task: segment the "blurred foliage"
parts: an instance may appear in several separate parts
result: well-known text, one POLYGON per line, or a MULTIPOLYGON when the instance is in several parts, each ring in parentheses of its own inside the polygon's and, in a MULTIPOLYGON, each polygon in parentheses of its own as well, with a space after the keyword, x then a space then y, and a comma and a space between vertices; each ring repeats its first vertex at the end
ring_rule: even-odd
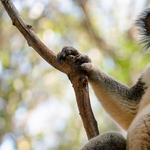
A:
MULTIPOLYGON (((76 150, 80 148, 87 140, 85 132, 80 118, 75 100, 74 92, 66 76, 55 69, 45 62, 32 48, 28 46, 26 42, 22 36, 12 24, 10 19, 0 3, 0 142, 0 150, 76 150)), ((89 55, 95 64, 101 67, 106 73, 129 86, 136 82, 137 79, 149 61, 150 55, 142 52, 140 46, 137 46, 138 37, 136 28, 132 26, 137 15, 148 5, 149 1, 145 0, 141 1, 127 0, 128 1, 118 0, 89 0, 85 1, 86 15, 78 1, 70 0, 21 0, 13 0, 19 12, 26 22, 33 25, 34 30, 43 42, 52 50, 56 53, 60 51, 65 45, 70 45, 89 55), (114 55, 111 55, 103 49, 91 35, 95 35, 104 41, 114 51, 114 55), (90 27, 86 24, 85 17, 87 15, 92 27, 90 27)), ((91 88, 90 87, 91 101, 94 112, 99 125, 99 129, 101 133, 106 131, 113 130, 123 132, 110 118, 105 112, 97 100, 91 88)))

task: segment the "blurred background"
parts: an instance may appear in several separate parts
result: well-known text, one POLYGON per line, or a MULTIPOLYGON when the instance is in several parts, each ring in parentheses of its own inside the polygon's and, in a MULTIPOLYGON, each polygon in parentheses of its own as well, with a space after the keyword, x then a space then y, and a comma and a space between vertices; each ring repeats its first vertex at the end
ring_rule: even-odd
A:
MULTIPOLYGON (((72 86, 66 75, 53 68, 35 52, 32 48, 28 46, 26 41, 16 28, 13 26, 11 20, 0 3, 0 150, 77 150, 88 141, 78 110, 72 86)), ((90 57, 94 63, 98 65, 103 71, 116 79, 130 86, 134 84, 150 59, 150 55, 146 54, 141 51, 141 46, 137 45, 139 38, 134 22, 141 11, 142 11, 150 4, 150 0, 61 0, 13 0, 13 2, 24 19, 29 24, 33 25, 34 30, 38 36, 54 53, 58 53, 65 45, 70 45, 76 48, 90 57)), ((90 96, 93 110, 99 126, 100 133, 114 130, 119 132, 126 136, 125 132, 115 124, 109 116, 103 109, 94 94, 90 86, 90 96)))

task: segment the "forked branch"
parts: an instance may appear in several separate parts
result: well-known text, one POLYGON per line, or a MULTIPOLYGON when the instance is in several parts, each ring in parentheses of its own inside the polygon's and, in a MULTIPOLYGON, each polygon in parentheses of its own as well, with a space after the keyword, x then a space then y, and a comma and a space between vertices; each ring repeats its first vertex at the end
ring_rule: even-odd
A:
POLYGON ((76 96, 77 101, 79 110, 88 138, 89 139, 90 139, 98 135, 99 134, 97 126, 97 123, 95 119, 91 108, 89 96, 88 81, 87 77, 84 74, 80 75, 76 72, 71 70, 75 70, 72 63, 71 62, 67 63, 63 62, 61 65, 57 60, 57 55, 50 50, 50 49, 46 47, 42 41, 37 37, 33 30, 31 25, 26 24, 24 20, 23 20, 15 7, 11 1, 12 0, 1 0, 1 2, 9 15, 13 23, 13 25, 17 27, 17 28, 25 38, 27 41, 29 46, 33 47, 36 52, 51 65, 55 68, 62 72, 63 72, 68 75, 69 78, 73 85, 76 96))

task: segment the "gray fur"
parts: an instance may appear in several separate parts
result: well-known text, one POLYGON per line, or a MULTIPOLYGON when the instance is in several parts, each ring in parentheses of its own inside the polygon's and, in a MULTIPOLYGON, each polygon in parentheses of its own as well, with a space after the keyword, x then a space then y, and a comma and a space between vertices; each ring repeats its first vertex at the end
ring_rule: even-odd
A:
POLYGON ((138 81, 134 86, 130 87, 127 86, 117 81, 100 70, 99 68, 95 67, 89 74, 88 76, 92 83, 93 82, 98 82, 96 83, 101 85, 105 90, 117 95, 119 95, 117 96, 122 98, 119 100, 123 99, 125 101, 130 101, 128 102, 132 103, 136 104, 140 102, 142 97, 144 94, 147 88, 145 83, 142 80, 142 76, 140 77, 138 81))
POLYGON ((83 146, 80 150, 126 150, 126 141, 124 137, 120 134, 117 132, 107 132, 105 133, 104 133, 90 140, 87 144, 83 146))
POLYGON ((130 88, 128 98, 129 100, 140 101, 143 95, 145 94, 146 90, 148 87, 146 87, 146 83, 142 81, 142 76, 141 76, 136 84, 130 88))
POLYGON ((149 48, 150 46, 150 27, 149 23, 150 19, 150 8, 147 8, 146 10, 142 12, 136 21, 136 25, 140 28, 138 29, 141 36, 141 39, 139 44, 144 44, 143 49, 143 50, 148 51, 150 50, 149 48))

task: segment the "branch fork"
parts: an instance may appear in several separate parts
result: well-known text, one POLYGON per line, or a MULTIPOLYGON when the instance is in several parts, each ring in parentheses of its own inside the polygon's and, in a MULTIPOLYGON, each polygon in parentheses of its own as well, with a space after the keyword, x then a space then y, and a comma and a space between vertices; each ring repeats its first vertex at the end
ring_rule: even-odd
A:
POLYGON ((80 113, 87 135, 88 139, 90 139, 98 135, 99 134, 97 126, 97 123, 94 117, 91 107, 89 95, 88 82, 88 77, 83 74, 79 74, 75 69, 73 65, 68 59, 69 64, 64 62, 61 65, 57 60, 57 55, 54 53, 48 48, 45 45, 37 36, 34 32, 32 26, 25 23, 25 22, 20 15, 15 7, 11 1, 12 0, 0 0, 11 19, 14 26, 17 28, 27 41, 28 45, 32 47, 37 53, 51 65, 58 70, 66 74, 67 74, 68 77, 73 85, 76 97, 79 110, 79 115, 80 113))

